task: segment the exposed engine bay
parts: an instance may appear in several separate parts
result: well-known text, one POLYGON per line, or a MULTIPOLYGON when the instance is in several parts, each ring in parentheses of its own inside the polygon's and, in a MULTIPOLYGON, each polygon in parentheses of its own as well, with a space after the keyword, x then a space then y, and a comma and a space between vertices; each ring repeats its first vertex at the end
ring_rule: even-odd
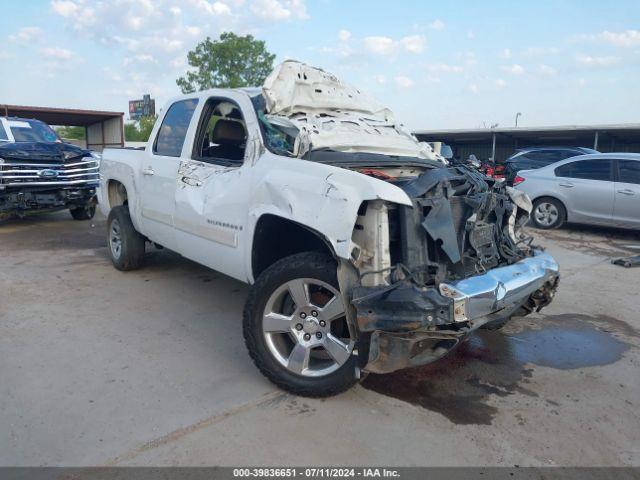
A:
POLYGON ((359 271, 359 280, 352 290, 351 301, 355 308, 358 329, 361 333, 361 349, 368 352, 367 370, 382 373, 435 360, 455 346, 468 332, 485 324, 499 321, 514 315, 525 315, 548 304, 555 293, 557 279, 553 259, 532 246, 532 239, 521 231, 529 218, 532 203, 526 196, 465 166, 430 168, 416 175, 414 170, 398 168, 360 168, 361 173, 391 182, 403 189, 412 200, 412 207, 378 201, 366 202, 360 209, 352 240, 357 247, 352 251, 352 259, 359 271), (519 261, 537 255, 531 262, 540 264, 526 267, 538 271, 540 277, 534 288, 509 299, 509 292, 500 299, 499 290, 509 291, 510 278, 523 274, 519 261), (487 293, 499 300, 479 307, 477 285, 488 286, 487 293), (466 278, 477 284, 464 292, 454 285, 464 283, 466 278))

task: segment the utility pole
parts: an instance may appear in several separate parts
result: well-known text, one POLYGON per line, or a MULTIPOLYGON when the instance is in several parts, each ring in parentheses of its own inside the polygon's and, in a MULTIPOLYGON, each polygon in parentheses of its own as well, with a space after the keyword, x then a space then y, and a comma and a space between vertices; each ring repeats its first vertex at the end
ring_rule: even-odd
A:
POLYGON ((520 115, 521 117, 522 113, 521 112, 517 112, 516 116, 515 117, 515 126, 517 129, 518 125, 518 119, 520 115))

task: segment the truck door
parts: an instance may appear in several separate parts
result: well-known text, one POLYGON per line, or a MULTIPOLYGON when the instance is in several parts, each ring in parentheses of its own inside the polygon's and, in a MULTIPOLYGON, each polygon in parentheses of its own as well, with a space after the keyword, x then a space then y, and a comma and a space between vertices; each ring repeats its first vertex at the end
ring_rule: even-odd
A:
POLYGON ((245 253, 250 246, 246 244, 246 232, 251 166, 245 161, 247 145, 254 140, 255 133, 250 135, 240 105, 246 103, 244 110, 252 114, 251 119, 257 126, 248 97, 240 93, 237 97, 221 98, 210 98, 203 108, 194 140, 195 144, 191 158, 183 158, 179 165, 176 193, 175 229, 179 252, 184 256, 235 278, 246 282, 245 253))
POLYGON ((168 109, 151 147, 146 150, 140 173, 141 213, 144 233, 152 240, 175 251, 175 236, 173 220, 175 209, 175 198, 176 180, 183 148, 188 128, 198 101, 197 99, 188 99, 175 102, 168 109))

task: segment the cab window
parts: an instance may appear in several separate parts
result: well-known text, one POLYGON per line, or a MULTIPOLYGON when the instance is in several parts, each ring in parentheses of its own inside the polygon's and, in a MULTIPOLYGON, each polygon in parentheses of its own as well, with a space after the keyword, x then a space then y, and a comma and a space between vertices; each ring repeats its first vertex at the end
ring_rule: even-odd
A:
POLYGON ((245 122, 241 111, 237 104, 227 99, 213 98, 208 101, 203 111, 194 145, 193 159, 228 166, 240 166, 243 162, 245 154, 247 138, 247 131, 245 122))
POLYGON ((189 125, 198 102, 197 98, 178 101, 171 105, 164 118, 155 141, 153 150, 156 155, 179 157, 183 147, 189 125))

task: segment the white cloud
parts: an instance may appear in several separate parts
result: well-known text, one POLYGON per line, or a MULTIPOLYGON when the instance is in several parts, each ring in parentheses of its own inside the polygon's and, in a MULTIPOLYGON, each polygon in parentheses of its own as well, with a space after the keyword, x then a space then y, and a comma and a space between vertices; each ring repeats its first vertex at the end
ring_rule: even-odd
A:
POLYGON ((187 52, 207 35, 214 38, 221 32, 232 31, 242 34, 256 31, 266 25, 271 26, 275 20, 296 21, 309 17, 303 0, 124 0, 103 1, 82 0, 49 0, 52 15, 62 22, 80 42, 92 42, 107 47, 122 58, 127 58, 132 70, 140 72, 140 78, 132 80, 141 84, 156 84, 166 78, 174 78, 185 70, 187 52), (154 62, 149 62, 150 55, 154 62))
POLYGON ((251 7, 251 11, 260 18, 273 21, 277 21, 288 20, 294 18, 301 19, 305 19, 309 18, 304 3, 300 0, 255 0, 251 7))
POLYGON ((522 75, 525 71, 524 67, 518 64, 512 64, 514 65, 507 66, 503 66, 502 69, 507 72, 513 75, 522 75))
POLYGON ((501 53, 501 58, 508 59, 509 59, 512 57, 512 53, 510 49, 509 48, 505 48, 501 53))
POLYGON ((73 52, 67 49, 58 47, 48 47, 41 49, 41 53, 45 58, 61 60, 68 60, 75 56, 73 52))
POLYGON ((497 88, 503 88, 508 84, 502 79, 496 79, 495 82, 494 82, 497 88))
POLYGON ((427 65, 427 69, 431 72, 456 73, 462 73, 465 69, 461 66, 442 63, 438 63, 432 64, 427 65))
POLYGON ((616 32, 604 31, 594 37, 603 43, 604 43, 620 47, 625 47, 640 46, 640 30, 628 30, 621 32, 616 32))
POLYGON ((339 40, 344 42, 348 41, 351 37, 351 32, 343 29, 339 31, 338 36, 339 40))
POLYGON ((468 88, 472 93, 476 94, 479 92, 479 88, 477 84, 473 83, 469 85, 468 88))
POLYGON ((69 0, 55 0, 50 3, 54 12, 66 18, 71 18, 78 14, 80 7, 76 2, 69 0))
POLYGON ((606 67, 615 65, 619 63, 620 59, 619 57, 609 56, 596 57, 587 55, 580 55, 576 57, 577 63, 584 66, 589 67, 606 67))
POLYGON ((423 52, 425 47, 425 37, 421 35, 413 35, 411 36, 406 36, 401 39, 401 43, 405 49, 409 52, 418 54, 423 52))
POLYGON ((579 80, 578 78, 577 84, 579 87, 583 87, 586 86, 587 82, 584 78, 580 78, 579 80))
POLYGON ((405 36, 399 40, 395 40, 389 37, 381 36, 373 36, 365 37, 363 40, 364 49, 369 53, 385 56, 393 55, 401 48, 408 52, 416 54, 422 53, 425 48, 426 41, 424 35, 413 35, 409 36, 405 36))
POLYGON ((365 48, 368 52, 380 55, 391 55, 396 51, 397 47, 397 43, 392 39, 388 37, 380 36, 372 36, 364 38, 364 44, 365 48))
POLYGON ((42 34, 41 28, 37 27, 32 27, 30 26, 21 28, 17 33, 8 37, 10 41, 15 42, 26 43, 31 42, 40 38, 42 34))
POLYGON ((412 79, 405 76, 396 76, 394 80, 395 80, 396 85, 401 88, 409 88, 413 86, 414 85, 414 81, 412 79))
POLYGON ((435 30, 442 30, 445 28, 445 24, 441 20, 437 19, 435 20, 429 24, 429 28, 435 30))

